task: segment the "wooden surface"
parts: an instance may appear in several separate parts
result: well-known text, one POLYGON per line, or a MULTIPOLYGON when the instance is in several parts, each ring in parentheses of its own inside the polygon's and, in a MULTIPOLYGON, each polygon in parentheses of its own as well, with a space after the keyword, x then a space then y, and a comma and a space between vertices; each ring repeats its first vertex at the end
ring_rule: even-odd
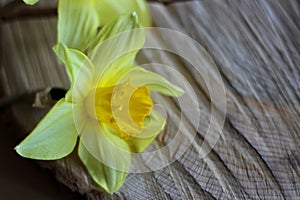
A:
MULTIPOLYGON (((226 121, 221 136, 213 150, 206 157, 201 158, 198 151, 198 144, 202 142, 207 129, 211 111, 211 104, 207 87, 202 79, 188 62, 177 56, 162 52, 144 50, 139 54, 138 63, 156 62, 167 64, 180 72, 189 80, 202 106, 199 126, 194 143, 184 154, 169 166, 151 173, 129 174, 123 186, 113 197, 98 191, 78 159, 76 152, 66 158, 57 161, 39 162, 41 166, 51 170, 59 181, 65 184, 73 191, 82 194, 80 198, 97 199, 113 198, 138 199, 299 199, 300 193, 300 86, 300 72, 299 68, 300 56, 300 3, 296 0, 239 1, 235 0, 205 0, 164 4, 156 2, 149 3, 155 26, 169 28, 187 34, 202 45, 215 62, 225 84, 227 101, 226 121)), ((56 40, 56 17, 51 16, 1 22, 1 58, 0 75, 1 87, 5 95, 19 94, 25 91, 51 86, 68 87, 69 83, 63 67, 58 64, 55 56, 51 49, 56 40)), ((11 109, 22 130, 15 141, 16 145, 35 125, 45 113, 31 108, 30 104, 17 104, 11 109)), ((172 133, 176 128, 176 121, 179 116, 178 104, 171 99, 157 96, 156 99, 168 105, 169 116, 166 142, 172 138, 172 133)), ((184 126, 187 132, 190 128, 189 123, 190 117, 187 112, 184 126)), ((165 40, 156 35, 152 35, 158 44, 165 40)), ((150 149, 162 143, 157 140, 150 149)), ((164 76, 164 71, 157 70, 164 76)), ((176 40, 172 45, 176 48, 176 40)), ((176 84, 176 79, 170 77, 176 84)))

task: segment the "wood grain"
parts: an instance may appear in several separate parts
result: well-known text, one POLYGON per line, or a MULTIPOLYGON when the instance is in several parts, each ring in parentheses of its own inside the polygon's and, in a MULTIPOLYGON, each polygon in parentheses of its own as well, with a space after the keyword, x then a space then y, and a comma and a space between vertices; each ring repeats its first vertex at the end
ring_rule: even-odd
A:
MULTIPOLYGON (((209 93, 203 79, 187 61, 173 54, 151 50, 143 50, 139 55, 137 60, 139 64, 155 62, 171 66, 182 74, 191 84, 201 106, 201 112, 200 121, 195 141, 185 153, 169 166, 149 173, 129 174, 122 188, 112 196, 99 191, 78 159, 76 152, 64 159, 39 163, 54 172, 58 180, 64 183, 73 191, 79 192, 88 199, 292 199, 298 199, 300 195, 300 100, 300 73, 299 69, 300 55, 300 5, 298 0, 251 1, 229 0, 225 1, 195 1, 164 4, 156 2, 149 2, 154 25, 178 31, 188 35, 201 44, 216 64, 224 82, 227 96, 226 119, 222 134, 211 152, 202 159, 199 153, 199 145, 203 143, 211 113, 211 106, 219 107, 211 103, 209 93)), ((63 67, 59 64, 51 48, 56 42, 56 17, 40 17, 32 19, 8 21, 1 24, 1 61, 0 76, 1 86, 7 96, 50 86, 68 87, 69 83, 63 67)), ((155 99, 166 106, 169 118, 164 141, 158 139, 148 149, 159 148, 170 141, 176 131, 180 113, 178 102, 173 99, 156 95, 155 99)), ((13 113, 26 136, 45 113, 33 108, 28 103, 13 106, 13 113)), ((183 110, 184 115, 183 134, 187 134, 195 128, 191 124, 192 119, 187 110, 183 110)), ((163 43, 165 39, 153 34, 152 37, 156 43, 163 43)), ((157 72, 171 79, 174 83, 178 82, 162 69, 157 72)), ((144 167, 149 167, 149 158, 141 158, 144 167)), ((151 162, 158 162, 160 158, 151 158, 151 162)), ((200 56, 206 57, 200 52, 194 52, 200 56)), ((171 45, 178 48, 175 40, 171 45)), ((162 156, 171 156, 174 151, 170 150, 170 155, 162 156)))

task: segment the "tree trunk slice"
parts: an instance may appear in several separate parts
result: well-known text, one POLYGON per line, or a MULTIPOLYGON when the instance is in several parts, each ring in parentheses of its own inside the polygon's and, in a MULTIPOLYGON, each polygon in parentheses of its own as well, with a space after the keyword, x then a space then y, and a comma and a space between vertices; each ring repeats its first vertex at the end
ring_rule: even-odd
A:
MULTIPOLYGON (((193 88, 201 105, 201 117, 195 141, 185 153, 169 166, 151 173, 129 174, 122 188, 112 196, 100 191, 93 182, 78 158, 76 151, 64 159, 46 162, 38 161, 40 165, 54 172, 57 180, 63 183, 73 191, 82 195, 88 199, 258 199, 298 199, 300 195, 300 101, 300 72, 299 68, 300 58, 300 3, 296 0, 252 1, 238 1, 234 0, 222 1, 212 0, 169 3, 149 2, 154 25, 179 31, 191 37, 202 45, 216 64, 224 82, 227 96, 226 119, 222 135, 213 149, 206 157, 200 158, 197 148, 204 140, 211 113, 211 104, 207 87, 203 80, 189 63, 177 56, 167 53, 148 50, 143 50, 138 57, 138 63, 156 62, 166 64, 181 72, 189 81, 193 88)), ((1 23, 1 36, 2 40, 0 82, 5 95, 13 95, 42 88, 54 86, 68 88, 69 82, 63 67, 59 64, 51 48, 56 43, 56 16, 9 21, 1 23)), ((32 108, 30 104, 22 103, 12 107, 13 113, 24 134, 18 136, 19 140, 27 135, 46 112, 32 108)), ((168 125, 164 143, 172 139, 172 131, 176 130, 180 112, 177 103, 170 98, 155 96, 156 100, 168 106, 168 125)), ((182 111, 186 116, 184 125, 185 135, 194 128, 189 125, 192 118, 187 111, 182 111)), ((152 38, 158 43, 163 43, 165 39, 153 34, 152 38)), ((156 140, 148 149, 158 147, 162 141, 156 140)), ((166 77, 164 69, 156 71, 166 77)), ((168 76, 175 85, 178 80, 168 76)), ((145 159, 142 163, 147 167, 149 160, 145 159)), ((179 48, 174 40, 173 46, 179 48)), ((202 57, 201 52, 196 52, 202 57)), ((154 157, 153 162, 158 160, 154 157)))

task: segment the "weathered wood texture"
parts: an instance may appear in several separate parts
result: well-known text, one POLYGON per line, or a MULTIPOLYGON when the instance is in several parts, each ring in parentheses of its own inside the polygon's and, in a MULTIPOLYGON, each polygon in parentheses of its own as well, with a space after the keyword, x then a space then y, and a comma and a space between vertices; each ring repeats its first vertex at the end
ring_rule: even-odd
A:
MULTIPOLYGON (((227 111, 225 124, 220 138, 211 152, 205 158, 200 158, 198 144, 202 143, 211 113, 211 106, 209 94, 201 76, 195 73, 193 67, 182 59, 168 53, 145 50, 138 57, 138 63, 156 62, 169 65, 183 74, 193 87, 201 104, 201 118, 195 142, 184 154, 169 166, 151 173, 129 174, 122 188, 112 197, 98 191, 78 159, 75 152, 65 159, 40 164, 56 172, 56 178, 72 189, 90 199, 114 198, 139 199, 300 199, 300 189, 300 72, 299 68, 300 56, 300 3, 296 0, 239 1, 235 0, 220 1, 214 0, 205 0, 165 4, 150 2, 150 7, 155 26, 169 28, 187 34, 202 45, 215 62, 224 82, 227 96, 227 111)), ((59 86, 68 87, 68 81, 63 67, 59 65, 51 48, 56 42, 56 17, 39 18, 4 22, 1 26, 1 52, 2 62, 0 70, 1 85, 6 95, 19 94, 25 91, 50 86, 59 86)), ((44 113, 23 104, 13 108, 17 120, 28 134, 44 113)), ((166 141, 172 137, 172 131, 176 129, 176 121, 179 117, 178 104, 171 99, 158 96, 156 99, 168 105, 169 116, 166 141)), ((185 131, 190 129, 188 112, 182 111, 186 116, 185 131)), ((152 38, 158 43, 163 43, 165 39, 153 34, 152 38)), ((157 146, 162 142, 156 141, 150 148, 157 146)), ((178 48, 175 39, 171 45, 178 48)), ((205 56, 199 51, 199 56, 205 56)), ((164 74, 163 70, 157 72, 164 74)), ((144 160, 146 167, 148 161, 144 160)))

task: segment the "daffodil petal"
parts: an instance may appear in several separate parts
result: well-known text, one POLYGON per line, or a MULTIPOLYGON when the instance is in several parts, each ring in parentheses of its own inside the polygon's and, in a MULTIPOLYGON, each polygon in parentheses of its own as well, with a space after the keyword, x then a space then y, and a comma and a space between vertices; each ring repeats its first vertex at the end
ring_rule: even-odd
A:
POLYGON ((108 86, 112 84, 111 77, 113 77, 121 71, 128 71, 132 67, 126 68, 126 66, 132 66, 134 62, 135 57, 137 53, 142 47, 144 43, 145 39, 145 33, 143 29, 134 29, 139 27, 137 17, 134 13, 129 15, 123 15, 121 16, 113 22, 104 26, 90 48, 91 51, 88 55, 95 67, 96 77, 94 80, 96 82, 93 84, 98 84, 102 86, 108 86), (101 81, 98 83, 99 79, 101 81))
POLYGON ((127 175, 127 172, 117 170, 110 167, 109 167, 98 160, 92 155, 90 153, 80 141, 78 152, 80 158, 85 165, 89 173, 95 182, 99 185, 106 191, 111 194, 120 188, 123 183, 124 182, 127 175))
POLYGON ((94 71, 94 67, 88 57, 84 54, 77 50, 68 48, 68 47, 61 43, 59 43, 53 48, 62 63, 66 66, 66 70, 71 82, 71 88, 66 95, 66 100, 74 102, 78 101, 84 97, 88 91, 91 84, 94 71), (73 88, 77 88, 75 89, 73 91, 73 88))
POLYGON ((93 0, 84 0, 86 1, 78 0, 59 0, 58 9, 58 43, 64 43, 67 47, 84 51, 88 46, 91 41, 97 34, 97 29, 100 25, 97 11, 95 6, 96 2, 93 0))
POLYGON ((90 52, 100 43, 106 40, 112 36, 135 28, 140 28, 140 26, 138 18, 136 14, 125 14, 127 15, 122 15, 115 19, 109 23, 105 24, 101 29, 97 36, 93 41, 90 46, 89 51, 90 52))
POLYGON ((129 148, 127 144, 119 138, 115 136, 111 135, 107 135, 99 126, 98 122, 94 120, 87 116, 83 109, 83 105, 77 105, 73 107, 74 109, 74 116, 76 120, 76 126, 79 131, 80 129, 80 141, 78 149, 78 154, 82 162, 83 162, 92 178, 98 185, 106 191, 111 194, 116 191, 121 187, 125 180, 130 167, 131 161, 131 156, 129 152, 129 148), (112 142, 118 143, 122 149, 117 148, 112 142), (121 150, 126 148, 126 152, 121 150))
POLYGON ((99 18, 102 25, 110 22, 118 16, 122 14, 133 13, 131 12, 136 12, 142 25, 145 26, 151 26, 151 17, 145 0, 102 0, 97 2, 97 9, 100 14, 99 18))
POLYGON ((106 87, 116 85, 116 83, 122 83, 128 80, 128 79, 123 81, 123 82, 120 81, 120 82, 119 81, 125 73, 126 73, 136 67, 136 66, 129 65, 131 66, 117 67, 112 67, 115 66, 121 66, 123 65, 118 65, 118 63, 122 63, 124 59, 124 62, 126 62, 127 58, 125 57, 133 57, 133 55, 132 54, 128 55, 130 54, 123 56, 113 63, 111 67, 109 67, 109 72, 105 73, 99 85, 99 86, 104 87, 106 87), (111 74, 113 74, 113 76, 108 76, 111 74))
POLYGON ((23 0, 26 4, 31 5, 33 5, 39 1, 40 0, 23 0))
POLYGON ((158 112, 154 110, 152 110, 150 115, 151 123, 144 127, 143 131, 135 137, 126 141, 128 144, 132 152, 139 153, 139 152, 143 152, 148 146, 157 136, 163 129, 166 123, 166 121, 162 115, 158 112))
MULTIPOLYGON (((114 169, 125 172, 128 172, 130 165, 131 157, 130 150, 126 142, 118 137, 114 135, 107 134, 106 130, 103 130, 103 126, 98 123, 98 121, 91 118, 87 118, 85 122, 79 121, 78 127, 82 127, 80 135, 80 140, 84 146, 94 158, 106 165, 114 169)), ((77 116, 78 121, 82 116, 77 116)))
POLYGON ((67 102, 62 98, 49 112, 41 121, 28 137, 26 137, 19 145, 15 147, 16 152, 24 157, 35 159, 45 160, 49 160, 58 159, 66 156, 72 152, 76 144, 77 136, 78 136, 74 122, 72 114, 72 104, 67 102))
POLYGON ((167 80, 161 76, 153 72, 143 69, 139 67, 136 67, 131 69, 131 70, 126 72, 119 81, 120 82, 127 81, 125 80, 130 80, 134 85, 138 86, 147 85, 151 91, 156 91, 168 96, 181 96, 184 92, 182 89, 174 85, 167 80))

